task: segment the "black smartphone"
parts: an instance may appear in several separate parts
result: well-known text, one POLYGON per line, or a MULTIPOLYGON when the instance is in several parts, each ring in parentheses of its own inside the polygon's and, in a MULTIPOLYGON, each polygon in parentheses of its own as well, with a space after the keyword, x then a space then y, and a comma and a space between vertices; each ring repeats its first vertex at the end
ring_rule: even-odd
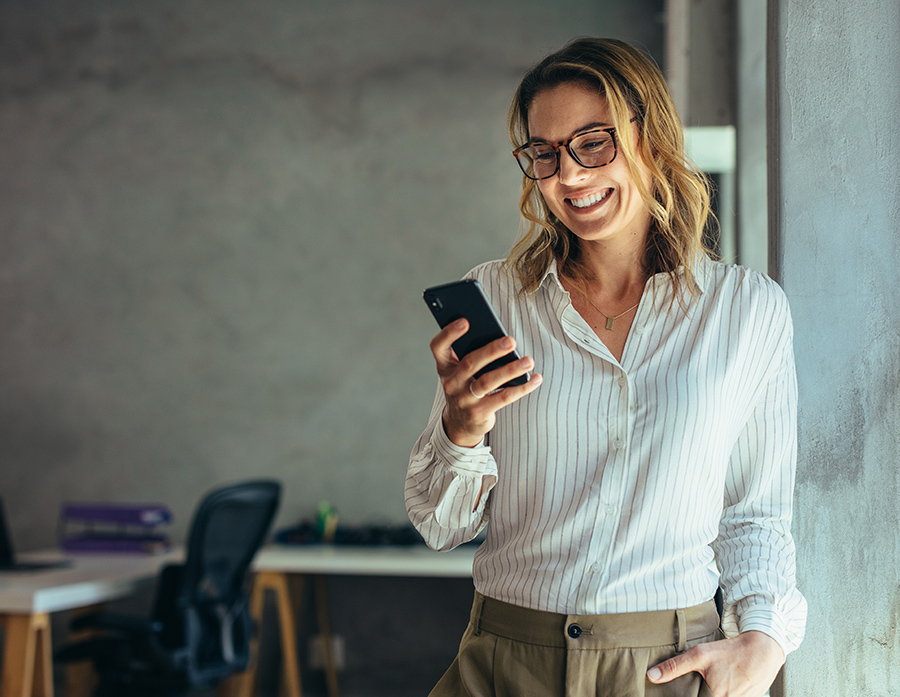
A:
MULTIPOLYGON (((423 296, 425 301, 441 328, 461 318, 465 318, 469 323, 469 331, 452 344, 453 350, 460 359, 470 352, 508 334, 496 314, 491 307, 480 283, 474 280, 462 280, 425 289, 423 296)), ((476 373, 476 378, 505 364, 520 359, 519 354, 515 350, 489 364, 476 373)), ((529 373, 515 378, 506 383, 502 387, 524 384, 529 380, 529 373)))

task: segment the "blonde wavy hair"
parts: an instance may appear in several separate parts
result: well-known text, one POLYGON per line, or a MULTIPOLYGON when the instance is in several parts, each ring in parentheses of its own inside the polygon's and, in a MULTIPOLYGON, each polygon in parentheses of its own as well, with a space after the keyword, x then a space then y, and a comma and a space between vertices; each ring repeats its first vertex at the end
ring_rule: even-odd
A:
MULTIPOLYGON (((677 292, 684 285, 695 294, 694 270, 701 255, 716 256, 707 245, 704 232, 715 222, 710 209, 710 181, 685 156, 682 124, 662 73, 653 61, 636 48, 616 39, 583 38, 572 41, 559 51, 548 56, 524 76, 513 98, 508 115, 509 137, 514 147, 529 141, 528 111, 538 93, 565 83, 578 83, 597 90, 608 102, 616 131, 619 155, 624 157, 641 196, 652 217, 643 258, 645 270, 649 275, 664 272, 669 274, 677 292), (641 160, 651 174, 651 191, 646 190, 636 164, 641 160), (636 142, 629 124, 634 116, 639 133, 636 142)), ((513 248, 506 262, 520 281, 522 292, 535 292, 554 257, 562 274, 580 282, 591 278, 579 251, 579 241, 547 207, 536 182, 524 176, 520 207, 526 226, 523 235, 513 248)))

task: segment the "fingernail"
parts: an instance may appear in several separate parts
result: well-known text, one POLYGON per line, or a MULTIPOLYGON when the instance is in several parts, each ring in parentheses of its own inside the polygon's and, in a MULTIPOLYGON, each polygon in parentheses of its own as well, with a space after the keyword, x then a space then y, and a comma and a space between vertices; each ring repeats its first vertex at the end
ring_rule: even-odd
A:
POLYGON ((658 680, 662 675, 661 670, 657 667, 653 667, 648 670, 647 675, 649 679, 654 680, 658 680))
POLYGON ((505 337, 502 342, 501 346, 504 348, 511 348, 513 345, 513 339, 510 337, 505 337))

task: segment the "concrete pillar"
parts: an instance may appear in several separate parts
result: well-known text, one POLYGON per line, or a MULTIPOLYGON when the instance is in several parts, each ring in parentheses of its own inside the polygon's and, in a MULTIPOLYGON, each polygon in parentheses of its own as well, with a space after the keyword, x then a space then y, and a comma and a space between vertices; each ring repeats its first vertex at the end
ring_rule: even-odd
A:
POLYGON ((794 530, 797 544, 799 585, 810 603, 806 641, 787 661, 784 693, 789 697, 832 695, 890 695, 900 691, 900 452, 900 182, 897 114, 900 110, 900 3, 870 0, 848 3, 843 0, 771 0, 774 28, 768 58, 775 61, 773 157, 770 162, 774 232, 774 267, 792 305, 800 395, 799 447, 794 530))
MULTIPOLYGON (((737 14, 733 0, 668 0, 666 7, 666 76, 683 122, 690 129, 725 127, 732 128, 737 122, 737 14)), ((736 179, 734 170, 708 169, 695 158, 695 162, 713 176, 716 183, 716 210, 720 226, 718 250, 724 259, 731 262, 738 261, 736 201, 736 179)))
POLYGON ((736 124, 737 25, 734 0, 668 0, 666 7, 666 68, 668 81, 685 126, 727 126, 736 124))
POLYGON ((736 142, 737 157, 736 162, 736 256, 740 263, 766 273, 768 266, 767 178, 766 87, 766 18, 765 3, 761 0, 740 0, 738 4, 737 49, 736 142))

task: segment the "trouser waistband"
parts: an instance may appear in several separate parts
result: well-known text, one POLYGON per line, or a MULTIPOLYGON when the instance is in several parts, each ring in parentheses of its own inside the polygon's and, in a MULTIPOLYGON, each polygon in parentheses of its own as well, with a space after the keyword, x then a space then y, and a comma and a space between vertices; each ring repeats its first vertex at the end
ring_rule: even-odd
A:
POLYGON ((564 648, 629 648, 674 645, 678 651, 683 651, 687 642, 705 637, 715 632, 720 624, 714 600, 684 609, 598 615, 571 615, 528 609, 486 597, 476 591, 472 614, 472 623, 476 633, 486 632, 517 641, 544 646, 564 648))

